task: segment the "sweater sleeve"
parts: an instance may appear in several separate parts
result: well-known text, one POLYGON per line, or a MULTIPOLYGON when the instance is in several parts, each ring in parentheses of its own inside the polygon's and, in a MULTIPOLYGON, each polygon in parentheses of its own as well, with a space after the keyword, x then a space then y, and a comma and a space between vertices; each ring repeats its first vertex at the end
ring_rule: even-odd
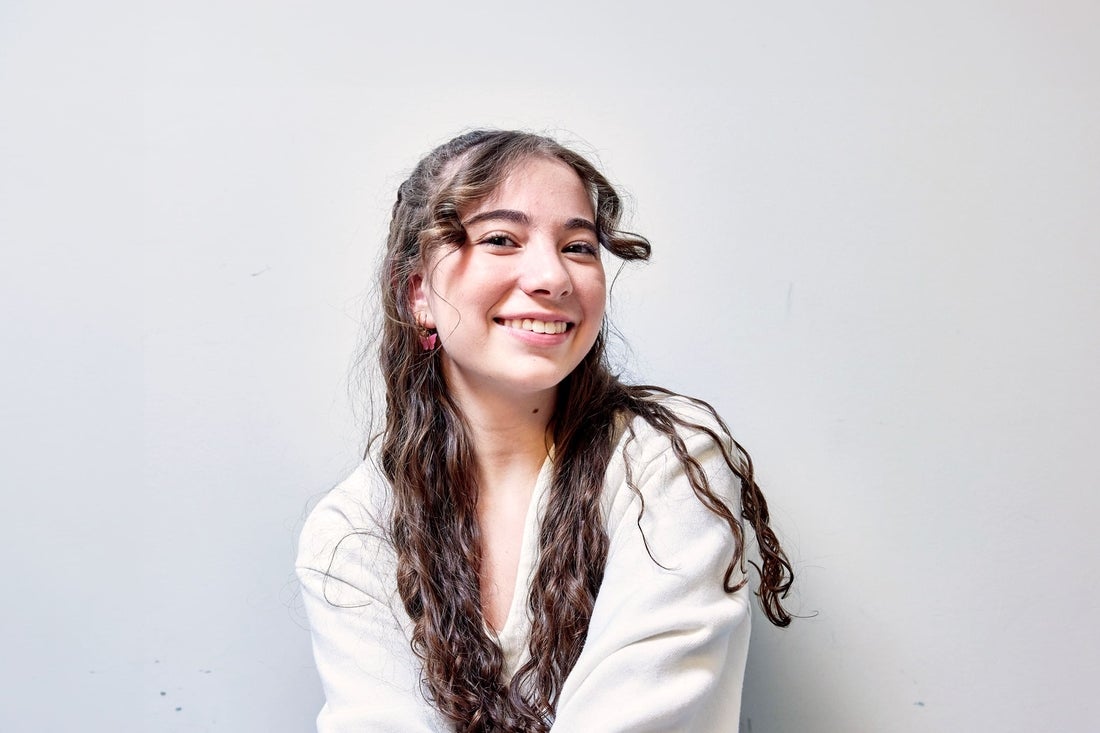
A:
MULTIPOLYGON (((624 506, 609 519, 611 538, 604 578, 594 608, 584 649, 563 686, 553 730, 558 733, 590 731, 724 733, 737 730, 750 621, 748 587, 726 594, 721 580, 734 551, 734 541, 728 526, 699 502, 676 455, 666 449, 645 463, 634 463, 641 498, 618 492, 624 506)), ((738 512, 739 481, 723 462, 720 450, 707 435, 695 434, 685 439, 689 451, 705 471, 712 490, 738 512)))
POLYGON ((301 536, 296 568, 312 633, 313 650, 326 701, 317 718, 318 733, 343 733, 347 731, 381 731, 405 733, 446 730, 443 724, 420 692, 420 665, 411 650, 406 632, 388 602, 392 595, 382 577, 392 565, 392 551, 371 523, 362 521, 361 503, 339 488, 330 493, 309 516, 301 536))

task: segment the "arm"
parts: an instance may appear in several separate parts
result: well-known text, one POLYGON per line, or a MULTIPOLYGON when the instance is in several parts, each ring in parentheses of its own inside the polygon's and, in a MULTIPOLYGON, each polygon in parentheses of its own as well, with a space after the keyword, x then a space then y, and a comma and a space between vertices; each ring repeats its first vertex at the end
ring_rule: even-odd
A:
MULTIPOLYGON (((637 484, 646 503, 639 530, 637 519, 640 503, 637 496, 610 518, 611 541, 604 579, 595 604, 584 649, 563 687, 553 730, 560 733, 588 731, 641 733, 645 731, 707 733, 737 730, 750 620, 748 588, 727 595, 722 586, 723 573, 733 554, 734 542, 727 525, 703 506, 694 493, 675 455, 668 449, 637 468, 643 471, 637 484)), ((737 508, 740 485, 723 461, 719 449, 704 435, 695 435, 686 440, 689 451, 703 467, 713 490, 737 508)))
POLYGON ((383 575, 392 567, 391 550, 380 537, 375 526, 349 518, 363 513, 354 509, 361 504, 340 489, 335 489, 313 510, 302 532, 296 566, 312 633, 313 649, 326 700, 317 720, 318 733, 342 733, 346 731, 381 731, 405 733, 445 730, 443 725, 420 691, 420 665, 410 647, 406 632, 387 600, 393 596, 383 575))

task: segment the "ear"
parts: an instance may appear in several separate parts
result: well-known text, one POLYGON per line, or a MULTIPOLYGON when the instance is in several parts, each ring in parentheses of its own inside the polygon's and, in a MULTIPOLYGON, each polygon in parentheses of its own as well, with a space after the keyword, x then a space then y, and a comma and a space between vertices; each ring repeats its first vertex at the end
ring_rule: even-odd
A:
POLYGON ((435 329, 436 325, 425 292, 427 286, 422 273, 418 272, 411 276, 408 293, 410 308, 417 320, 418 324, 428 329, 435 329))

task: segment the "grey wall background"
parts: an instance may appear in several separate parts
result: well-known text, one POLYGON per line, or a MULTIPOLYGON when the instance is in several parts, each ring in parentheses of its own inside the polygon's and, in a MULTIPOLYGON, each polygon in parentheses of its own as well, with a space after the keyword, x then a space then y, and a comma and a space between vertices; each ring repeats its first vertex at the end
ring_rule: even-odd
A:
POLYGON ((354 466, 361 436, 344 388, 392 192, 420 154, 457 131, 476 124, 566 132, 597 155, 637 202, 633 226, 653 238, 655 261, 618 279, 612 315, 633 347, 633 375, 711 399, 752 452, 801 576, 794 605, 811 618, 783 632, 756 624, 741 727, 747 731, 1088 731, 1099 727, 1096 426, 1100 419, 1100 212, 1100 9, 1087 2, 689 3, 621 9, 609 4, 425 4, 188 2, 126 5, 6 1, 0 8, 0 265, 4 602, 0 607, 2 731, 307 731, 321 702, 290 568, 304 507, 354 466))

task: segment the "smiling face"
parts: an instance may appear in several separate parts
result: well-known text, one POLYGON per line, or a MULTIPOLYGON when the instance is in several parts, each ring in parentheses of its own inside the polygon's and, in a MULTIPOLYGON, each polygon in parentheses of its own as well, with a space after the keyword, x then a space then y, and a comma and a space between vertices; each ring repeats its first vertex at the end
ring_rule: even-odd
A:
POLYGON ((427 267, 412 280, 412 306, 427 326, 438 330, 444 374, 449 391, 460 399, 469 394, 512 397, 531 396, 552 397, 558 384, 572 371, 592 347, 600 331, 604 312, 606 287, 592 204, 582 180, 566 163, 537 156, 519 164, 493 193, 460 215, 468 240, 457 249, 439 248, 431 255, 427 267))

